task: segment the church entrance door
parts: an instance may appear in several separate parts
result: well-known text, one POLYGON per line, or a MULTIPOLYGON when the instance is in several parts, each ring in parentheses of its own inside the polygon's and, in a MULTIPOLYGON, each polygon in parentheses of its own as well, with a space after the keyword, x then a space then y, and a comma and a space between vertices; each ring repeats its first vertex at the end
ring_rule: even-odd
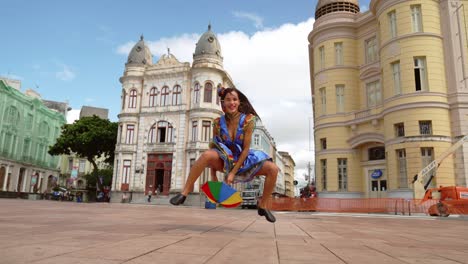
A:
POLYGON ((150 190, 156 193, 156 189, 158 189, 158 193, 164 195, 168 195, 170 190, 171 177, 172 169, 172 163, 173 155, 168 153, 153 153, 148 155, 147 175, 146 180, 146 193, 150 190))

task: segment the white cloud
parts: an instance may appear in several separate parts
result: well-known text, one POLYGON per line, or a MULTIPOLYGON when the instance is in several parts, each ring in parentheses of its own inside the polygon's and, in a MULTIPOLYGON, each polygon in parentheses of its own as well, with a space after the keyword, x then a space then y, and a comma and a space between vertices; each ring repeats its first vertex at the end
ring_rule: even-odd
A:
POLYGON ((263 29, 263 18, 257 15, 252 13, 242 12, 237 12, 237 11, 232 14, 236 17, 241 18, 245 18, 252 21, 254 24, 255 28, 259 29, 263 29))
POLYGON ((87 103, 95 101, 95 99, 93 98, 85 98, 85 102, 87 102, 87 103))
POLYGON ((369 6, 365 4, 364 4, 360 6, 360 12, 364 12, 363 13, 369 10, 369 6))
POLYGON ((61 66, 61 70, 57 72, 56 73, 56 78, 64 81, 68 81, 72 80, 76 77, 76 73, 72 71, 72 70, 68 65, 62 64, 61 66))
MULTIPOLYGON (((314 18, 297 24, 285 24, 277 28, 266 29, 258 31, 252 35, 239 31, 234 31, 217 34, 224 59, 224 68, 231 76, 237 88, 245 93, 261 117, 264 124, 277 143, 277 150, 289 152, 296 164, 296 174, 305 169, 308 162, 314 161, 313 142, 309 142, 309 132, 312 133, 312 119, 312 112, 309 69, 308 41, 307 37, 313 27, 314 18)), ((192 56, 200 34, 184 34, 184 35, 147 42, 153 54, 158 56, 167 52, 167 46, 172 52, 181 62, 192 61, 192 56)), ((118 52, 127 55, 136 42, 130 42, 118 47, 118 52)))
POLYGON ((67 112, 67 124, 72 124, 74 121, 79 119, 80 111, 82 110, 78 109, 73 109, 67 112))

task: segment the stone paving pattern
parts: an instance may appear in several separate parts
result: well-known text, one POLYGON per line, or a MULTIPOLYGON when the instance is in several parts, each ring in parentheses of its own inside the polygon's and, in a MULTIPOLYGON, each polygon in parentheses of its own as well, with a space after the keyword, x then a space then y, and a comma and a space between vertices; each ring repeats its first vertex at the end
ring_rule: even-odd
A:
POLYGON ((468 263, 468 219, 459 217, 437 218, 417 216, 327 214, 308 212, 274 212, 278 222, 272 224, 256 214, 256 210, 226 209, 211 209, 154 205, 117 204, 99 203, 90 204, 50 201, 33 201, 14 199, 0 199, 0 264, 28 263, 47 264, 97 263, 108 264, 127 263, 131 264, 170 263, 207 263, 211 264, 226 263, 275 263, 284 264, 319 263, 468 263))

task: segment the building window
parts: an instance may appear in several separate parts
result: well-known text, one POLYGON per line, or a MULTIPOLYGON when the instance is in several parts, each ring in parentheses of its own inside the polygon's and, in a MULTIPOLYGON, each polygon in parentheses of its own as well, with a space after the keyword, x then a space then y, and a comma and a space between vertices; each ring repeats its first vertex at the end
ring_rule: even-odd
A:
POLYGON ((338 161, 338 178, 339 190, 342 191, 347 191, 347 159, 345 158, 339 158, 338 161))
POLYGON ((157 131, 157 142, 160 143, 165 143, 166 141, 166 136, 167 122, 163 121, 159 121, 157 125, 158 126, 157 131))
POLYGON ((28 158, 30 153, 30 147, 31 141, 30 139, 26 139, 24 140, 23 149, 23 157, 24 157, 28 158))
POLYGON ((326 159, 322 159, 321 161, 320 159, 321 167, 321 174, 322 186, 322 190, 325 191, 327 190, 327 161, 326 159))
POLYGON ((149 106, 152 107, 156 106, 157 90, 157 88, 156 87, 152 87, 150 90, 149 99, 149 106))
POLYGON ((134 89, 130 91, 129 96, 129 102, 128 107, 131 108, 136 108, 137 100, 137 91, 134 89))
POLYGON ((325 68, 325 53, 324 46, 321 46, 319 49, 319 70, 321 70, 325 68))
POLYGON ((337 113, 341 113, 344 112, 344 107, 345 103, 344 98, 344 85, 336 85, 336 104, 337 110, 336 108, 337 113))
POLYGON ((79 162, 79 171, 80 173, 84 173, 85 172, 86 164, 86 160, 84 160, 80 159, 79 162))
POLYGON ((26 129, 26 130, 31 131, 33 128, 33 115, 31 114, 27 114, 26 121, 26 125, 25 123, 26 129))
MULTIPOLYGON (((430 164, 434 159, 434 151, 432 147, 424 147, 422 148, 421 149, 422 167, 423 168, 424 168, 430 164)), ((435 179, 434 177, 429 185, 431 188, 436 186, 435 179)))
POLYGON ((127 184, 129 183, 130 171, 131 164, 131 160, 124 160, 123 163, 123 172, 122 170, 123 175, 122 182, 123 184, 127 184))
POLYGON ((376 61, 378 56, 377 55, 377 41, 376 37, 373 37, 365 41, 366 55, 366 63, 370 63, 376 61))
POLYGON ((367 90, 367 101, 368 107, 373 107, 378 105, 381 104, 382 100, 381 96, 381 90, 380 83, 381 82, 378 81, 374 82, 368 83, 366 88, 367 90))
POLYGON ((68 161, 68 170, 70 173, 73 169, 73 158, 69 158, 68 161))
POLYGON ((198 121, 193 121, 192 124, 192 141, 197 141, 198 139, 198 121))
POLYGON ((404 123, 396 123, 395 125, 394 123, 395 135, 397 137, 403 137, 405 136, 404 123))
POLYGON ((321 150, 326 150, 327 148, 327 139, 325 138, 321 138, 320 141, 321 150))
POLYGON ((161 99, 160 106, 165 106, 169 105, 169 88, 166 86, 161 89, 161 99))
POLYGON ((430 121, 419 121, 420 136, 421 135, 432 135, 432 122, 430 121))
POLYGON ((388 13, 389 23, 390 36, 391 38, 395 38, 397 35, 397 24, 396 11, 392 11, 388 13))
POLYGON ((177 105, 181 104, 181 94, 182 90, 180 85, 176 85, 173 90, 172 99, 172 105, 177 105))
POLYGON ((124 142, 127 144, 133 144, 134 130, 134 125, 127 125, 126 141, 124 142))
POLYGON ((47 122, 44 121, 40 124, 39 131, 40 136, 44 137, 48 137, 49 135, 49 127, 47 123, 47 122))
POLYGON ((254 136, 254 144, 255 146, 259 146, 260 144, 260 135, 256 134, 254 136))
POLYGON ((424 57, 420 57, 418 58, 414 58, 414 67, 415 87, 416 91, 427 91, 428 89, 427 85, 426 70, 426 58, 424 57))
POLYGON ((202 121, 202 141, 209 142, 211 139, 211 122, 209 121, 202 121))
POLYGON ((397 164, 398 170, 399 188, 408 188, 407 168, 406 163, 406 153, 405 149, 398 149, 396 150, 397 164))
POLYGON ((335 43, 335 63, 337 66, 342 65, 343 65, 343 44, 342 42, 339 42, 335 43))
POLYGON ((199 103, 200 93, 200 87, 199 83, 196 83, 194 87, 194 101, 195 103, 199 103))
POLYGON ((368 151, 368 156, 369 160, 381 160, 385 159, 385 147, 381 146, 377 147, 369 148, 368 151))
POLYGON ((205 84, 204 93, 204 102, 207 103, 211 103, 212 101, 212 95, 213 87, 211 83, 207 83, 205 84))
POLYGON ((320 88, 320 92, 321 106, 321 115, 325 115, 326 113, 326 88, 320 88))
POLYGON ((423 31, 422 27, 422 23, 421 6, 419 5, 413 5, 411 6, 412 22, 412 26, 413 32, 421 32, 423 31))
POLYGON ((400 62, 398 61, 391 64, 393 81, 394 94, 396 95, 401 94, 401 85, 400 66, 400 62))

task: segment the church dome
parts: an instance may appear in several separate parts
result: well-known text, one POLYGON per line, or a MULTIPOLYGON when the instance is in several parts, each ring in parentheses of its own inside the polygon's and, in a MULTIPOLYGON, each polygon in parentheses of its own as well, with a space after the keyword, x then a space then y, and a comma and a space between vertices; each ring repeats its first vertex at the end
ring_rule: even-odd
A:
POLYGON ((360 10, 358 0, 319 0, 316 7, 315 18, 316 19, 326 14, 336 12, 342 12, 359 13, 360 10))
POLYGON ((147 45, 145 44, 143 36, 140 36, 140 41, 136 43, 129 54, 127 62, 127 64, 136 64, 151 65, 152 63, 152 55, 147 45))
POLYGON ((220 57, 221 57, 221 47, 217 38, 214 32, 211 31, 211 25, 208 26, 208 31, 203 34, 200 38, 196 45, 195 53, 192 55, 195 57, 201 55, 216 55, 220 57))

